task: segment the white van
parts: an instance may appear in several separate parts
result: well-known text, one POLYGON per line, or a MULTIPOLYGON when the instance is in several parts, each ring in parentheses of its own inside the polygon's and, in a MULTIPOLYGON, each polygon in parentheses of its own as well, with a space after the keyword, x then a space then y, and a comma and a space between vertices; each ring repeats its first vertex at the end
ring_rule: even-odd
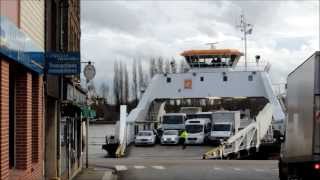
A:
POLYGON ((213 120, 211 132, 209 139, 212 143, 218 144, 226 140, 232 136, 237 133, 240 126, 240 111, 217 111, 213 113, 213 120))
POLYGON ((188 134, 187 138, 185 142, 187 144, 202 144, 206 143, 210 134, 211 130, 211 120, 207 118, 197 118, 195 119, 191 119, 187 120, 185 124, 185 128, 188 134))

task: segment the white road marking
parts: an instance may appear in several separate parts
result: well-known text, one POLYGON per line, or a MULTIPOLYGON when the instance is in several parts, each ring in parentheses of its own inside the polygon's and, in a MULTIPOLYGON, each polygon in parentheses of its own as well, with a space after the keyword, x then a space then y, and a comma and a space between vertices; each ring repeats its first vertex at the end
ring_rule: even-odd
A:
POLYGON ((253 169, 257 172, 264 172, 266 170, 262 169, 253 169))
POLYGON ((152 166, 152 168, 159 170, 164 170, 166 168, 162 166, 152 166))
POLYGON ((115 167, 117 171, 124 171, 128 169, 126 166, 122 165, 116 165, 115 167))
POLYGON ((112 172, 110 171, 106 171, 103 177, 102 176, 102 180, 109 180, 112 175, 112 172))
POLYGON ((145 169, 145 166, 134 166, 135 169, 145 169))
POLYGON ((222 169, 218 167, 214 167, 214 170, 218 170, 216 171, 222 170, 222 169))
POLYGON ((233 168, 234 171, 241 171, 241 169, 239 168, 233 168))

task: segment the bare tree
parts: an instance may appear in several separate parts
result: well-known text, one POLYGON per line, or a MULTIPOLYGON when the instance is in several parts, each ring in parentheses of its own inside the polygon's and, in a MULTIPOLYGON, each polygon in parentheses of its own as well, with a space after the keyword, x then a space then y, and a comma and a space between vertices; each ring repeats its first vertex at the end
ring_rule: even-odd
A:
POLYGON ((138 77, 137 72, 137 61, 138 60, 134 59, 132 69, 132 94, 134 100, 136 101, 138 98, 138 79, 137 75, 138 77))
POLYGON ((107 102, 109 98, 109 87, 105 82, 102 82, 101 86, 100 84, 100 92, 102 97, 104 98, 105 102, 107 102))
POLYGON ((150 73, 150 76, 152 79, 157 72, 157 67, 155 58, 151 58, 150 61, 150 67, 149 65, 150 71, 149 69, 150 73))
POLYGON ((117 61, 115 61, 114 64, 114 70, 113 83, 113 87, 114 101, 116 106, 119 106, 121 100, 119 99, 121 99, 120 92, 121 92, 120 85, 119 66, 117 61))
POLYGON ((163 73, 164 61, 162 57, 159 57, 157 61, 157 71, 160 75, 161 74, 163 73))
POLYGON ((123 70, 124 86, 124 104, 128 104, 129 102, 129 80, 127 66, 126 64, 123 64, 123 70))
POLYGON ((189 67, 187 63, 185 61, 181 61, 180 66, 180 72, 183 73, 188 72, 189 71, 189 67))
POLYGON ((138 62, 138 70, 139 82, 138 80, 139 85, 139 89, 140 99, 141 97, 141 91, 144 87, 145 83, 143 70, 142 67, 142 63, 140 59, 138 62))
POLYGON ((177 66, 176 61, 173 57, 170 63, 171 67, 171 72, 173 73, 177 73, 177 66))
POLYGON ((168 60, 165 61, 164 73, 171 73, 171 68, 170 61, 168 60))

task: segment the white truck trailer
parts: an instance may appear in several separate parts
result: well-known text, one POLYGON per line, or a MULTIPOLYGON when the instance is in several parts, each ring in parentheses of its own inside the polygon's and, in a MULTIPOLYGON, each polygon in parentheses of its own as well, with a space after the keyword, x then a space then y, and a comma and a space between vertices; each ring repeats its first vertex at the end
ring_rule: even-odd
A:
POLYGON ((316 52, 287 76, 287 105, 288 111, 285 126, 286 128, 285 135, 282 139, 283 143, 282 144, 281 153, 279 163, 279 175, 281 180, 294 179, 298 179, 311 180, 320 179, 320 52, 316 52))

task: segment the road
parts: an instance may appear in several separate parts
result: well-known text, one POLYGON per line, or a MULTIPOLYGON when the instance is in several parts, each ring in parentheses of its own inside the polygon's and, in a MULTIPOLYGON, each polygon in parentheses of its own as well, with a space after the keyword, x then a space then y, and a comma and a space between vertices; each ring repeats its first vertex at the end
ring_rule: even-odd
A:
POLYGON ((278 178, 277 162, 268 160, 266 161, 244 160, 201 160, 201 154, 212 148, 205 146, 189 146, 183 151, 180 146, 158 146, 144 147, 136 147, 132 146, 129 151, 128 157, 119 159, 103 158, 104 154, 92 158, 90 163, 98 167, 111 167, 117 169, 118 179, 121 180, 164 180, 174 180, 178 179, 189 180, 234 180, 277 180, 278 178))
POLYGON ((151 180, 175 180, 179 179, 188 180, 276 180, 278 175, 277 170, 276 161, 230 161, 222 160, 224 161, 216 160, 217 161, 211 160, 186 160, 168 159, 166 160, 149 160, 132 163, 133 162, 118 162, 117 165, 114 165, 118 171, 118 179, 123 180, 151 180))

